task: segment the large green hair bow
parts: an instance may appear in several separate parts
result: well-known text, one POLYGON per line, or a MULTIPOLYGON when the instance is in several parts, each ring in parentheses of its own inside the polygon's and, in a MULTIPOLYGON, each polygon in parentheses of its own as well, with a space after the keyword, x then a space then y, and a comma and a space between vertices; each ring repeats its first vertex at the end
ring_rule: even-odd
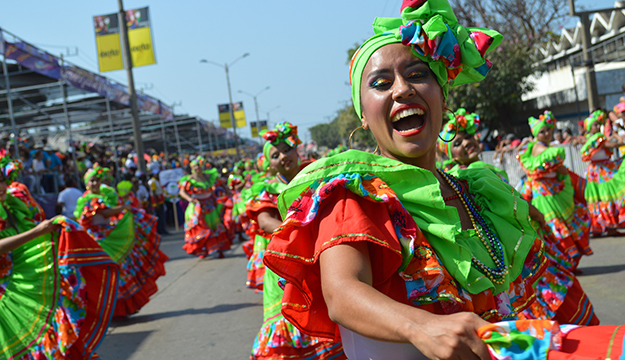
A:
POLYGON ((401 43, 412 47, 416 56, 429 65, 443 91, 446 99, 451 86, 480 81, 486 76, 492 65, 484 56, 491 51, 502 41, 502 35, 496 31, 483 28, 466 28, 460 25, 447 0, 404 0, 401 9, 401 18, 375 18, 373 25, 375 35, 364 43, 356 52, 351 60, 350 78, 352 89, 353 104, 358 116, 362 116, 360 97, 362 74, 370 56, 382 46, 393 43, 401 43))

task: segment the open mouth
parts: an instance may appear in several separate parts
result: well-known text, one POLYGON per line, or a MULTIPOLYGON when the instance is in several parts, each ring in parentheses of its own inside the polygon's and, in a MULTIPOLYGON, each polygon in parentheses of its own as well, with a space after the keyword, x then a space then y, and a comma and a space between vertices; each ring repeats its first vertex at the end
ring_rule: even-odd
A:
POLYGON ((426 122, 426 111, 420 106, 411 106, 411 107, 400 109, 393 114, 391 121, 393 128, 399 135, 406 137, 416 135, 422 131, 426 122))

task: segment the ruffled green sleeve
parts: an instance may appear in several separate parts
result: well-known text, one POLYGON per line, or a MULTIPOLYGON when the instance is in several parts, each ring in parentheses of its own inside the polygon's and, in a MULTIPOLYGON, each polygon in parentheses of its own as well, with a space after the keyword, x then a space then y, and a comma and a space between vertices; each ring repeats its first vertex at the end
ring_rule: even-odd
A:
POLYGON ((531 142, 519 152, 518 158, 524 170, 528 176, 538 178, 542 177, 552 172, 561 165, 562 165, 566 156, 564 147, 549 147, 537 156, 532 156, 532 150, 536 143, 537 142, 531 142))
POLYGON ((100 190, 101 192, 104 196, 104 200, 106 205, 111 208, 117 206, 119 203, 119 196, 115 190, 115 189, 109 186, 105 185, 101 185, 100 190))
POLYGON ((582 161, 588 161, 592 160, 592 157, 595 153, 603 148, 609 156, 611 154, 611 150, 605 148, 603 144, 607 139, 604 135, 600 133, 596 133, 588 138, 581 150, 582 161))

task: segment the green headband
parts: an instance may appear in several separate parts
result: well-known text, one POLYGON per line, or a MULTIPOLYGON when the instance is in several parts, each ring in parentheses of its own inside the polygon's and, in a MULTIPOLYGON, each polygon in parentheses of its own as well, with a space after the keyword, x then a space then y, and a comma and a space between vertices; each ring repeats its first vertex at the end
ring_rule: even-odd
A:
POLYGON ((502 40, 502 35, 493 30, 481 28, 466 28, 460 25, 447 0, 403 0, 401 18, 375 18, 373 25, 375 35, 364 43, 352 57, 350 72, 350 79, 352 86, 352 97, 355 110, 360 118, 362 114, 360 95, 360 90, 364 68, 372 54, 383 46, 394 43, 400 43, 413 48, 413 54, 429 65, 443 91, 446 99, 448 95, 449 87, 479 81, 484 78, 493 65, 485 58, 485 54, 493 50, 502 40))

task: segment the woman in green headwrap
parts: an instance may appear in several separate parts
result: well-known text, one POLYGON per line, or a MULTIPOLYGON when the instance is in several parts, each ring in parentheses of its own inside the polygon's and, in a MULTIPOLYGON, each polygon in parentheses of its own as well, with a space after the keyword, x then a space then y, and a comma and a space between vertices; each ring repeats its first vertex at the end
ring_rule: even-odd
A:
POLYGON ((456 113, 448 112, 449 121, 443 126, 443 129, 439 135, 438 145, 438 149, 450 159, 453 161, 453 166, 447 171, 455 177, 460 169, 475 168, 488 168, 503 179, 504 181, 508 182, 508 176, 505 171, 482 161, 479 158, 481 151, 478 141, 475 136, 480 120, 479 114, 473 113, 467 113, 464 108, 460 108, 454 112, 456 113))
MULTIPOLYGON (((277 176, 264 183, 257 183, 252 188, 253 197, 247 204, 247 212, 251 220, 257 223, 259 228, 255 238, 255 263, 261 263, 265 247, 270 241, 271 234, 283 222, 277 209, 277 197, 290 181, 310 162, 306 161, 300 163, 296 145, 302 144, 297 134, 297 127, 287 122, 281 122, 272 130, 262 132, 261 136, 266 140, 263 150, 267 166, 277 172, 277 176)), ((320 359, 344 359, 342 348, 339 342, 307 335, 301 332, 280 313, 283 291, 279 284, 279 278, 274 271, 264 268, 264 280, 262 289, 264 314, 262 326, 254 342, 251 356, 252 360, 269 359, 320 359)), ((257 275, 262 275, 260 270, 257 275)))
POLYGON ((189 254, 203 258, 211 254, 217 253, 219 258, 224 258, 223 251, 230 249, 230 245, 223 222, 225 206, 217 201, 214 190, 218 175, 217 169, 211 167, 204 157, 199 156, 190 163, 192 173, 181 178, 179 182, 180 196, 189 203, 185 212, 185 244, 183 248, 189 254))
POLYGON ((17 176, 18 165, 1 150, 0 160, 0 359, 91 359, 106 332, 113 313, 118 279, 118 267, 94 240, 74 221, 61 216, 48 220, 36 220, 32 218, 40 213, 30 206, 25 199, 13 196, 8 187, 17 176))
POLYGON ((103 249, 121 268, 114 317, 123 317, 136 313, 149 301, 149 297, 158 291, 156 280, 165 274, 164 262, 169 258, 159 250, 160 236, 156 234, 154 224, 150 225, 145 220, 131 205, 127 204, 120 205, 119 197, 113 188, 105 185, 101 182, 110 180, 110 171, 96 164, 85 173, 84 179, 87 190, 78 201, 74 215, 91 236, 101 245, 103 249))
POLYGON ((560 251, 567 257, 566 261, 572 265, 569 270, 574 271, 577 267, 582 255, 591 255, 592 251, 589 246, 589 231, 590 219, 587 208, 583 202, 583 181, 575 174, 571 172, 563 165, 565 157, 565 149, 561 147, 550 147, 554 127, 557 119, 547 110, 537 118, 531 117, 527 120, 535 140, 530 142, 521 149, 518 156, 518 160, 528 177, 524 184, 521 192, 524 198, 542 212, 554 236, 558 239, 560 251))
POLYGON ((477 334, 478 328, 491 322, 516 319, 534 300, 533 286, 547 266, 542 243, 528 219, 528 204, 514 191, 488 169, 459 170, 457 177, 435 169, 436 141, 446 109, 446 99, 450 86, 482 80, 492 65, 483 57, 501 41, 501 35, 493 30, 461 27, 446 0, 405 0, 400 19, 376 19, 374 23, 375 36, 365 42, 353 57, 351 71, 352 97, 355 109, 365 129, 370 129, 378 142, 381 156, 353 150, 311 164, 296 176, 278 198, 278 206, 284 221, 274 232, 264 258, 265 265, 286 280, 282 309, 284 316, 301 330, 312 335, 342 340, 348 356, 377 359, 454 358, 490 358, 488 350, 477 334), (405 343, 391 348, 387 342, 405 343))
POLYGON ((625 168, 621 172, 622 157, 615 161, 611 160, 613 149, 625 145, 621 139, 614 137, 617 141, 613 142, 601 132, 601 127, 605 121, 606 115, 602 110, 597 110, 584 120, 584 124, 587 134, 587 140, 581 151, 583 161, 589 161, 586 177, 587 181, 585 195, 591 218, 591 231, 598 236, 606 231, 609 236, 618 236, 623 235, 616 230, 625 227, 625 168))

